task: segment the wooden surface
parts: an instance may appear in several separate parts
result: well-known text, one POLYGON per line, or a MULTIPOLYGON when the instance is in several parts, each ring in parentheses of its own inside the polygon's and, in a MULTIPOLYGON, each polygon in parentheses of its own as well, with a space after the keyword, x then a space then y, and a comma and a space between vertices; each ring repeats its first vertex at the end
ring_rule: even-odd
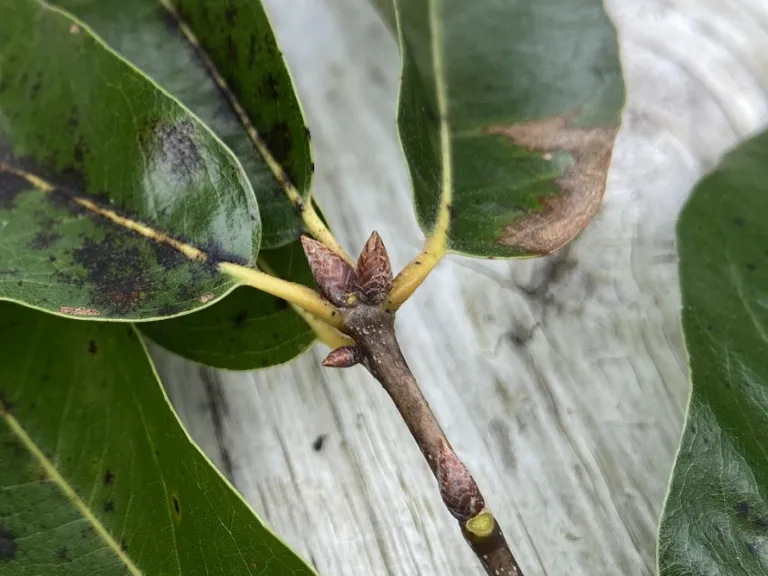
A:
MULTIPOLYGON (((682 424, 688 386, 680 327, 674 234, 675 216, 694 182, 729 147, 768 119, 768 3, 760 0, 609 0, 608 8, 618 27, 629 96, 604 203, 596 219, 572 246, 547 259, 522 262, 488 262, 451 257, 443 263, 399 314, 399 333, 409 361, 450 440, 472 470, 528 575, 649 575, 655 572, 656 527, 682 424)), ((160 351, 152 350, 174 403, 193 436, 265 519, 324 575, 481 575, 481 570, 440 501, 429 470, 388 398, 362 368, 336 372, 318 367, 327 348, 320 346, 288 365, 256 373, 230 373, 204 369, 160 351)), ((372 229, 380 231, 398 269, 419 249, 422 239, 411 210, 408 182, 395 131, 394 118, 399 62, 395 43, 363 0, 266 0, 300 91, 316 148, 316 194, 344 246, 356 254, 372 229)))

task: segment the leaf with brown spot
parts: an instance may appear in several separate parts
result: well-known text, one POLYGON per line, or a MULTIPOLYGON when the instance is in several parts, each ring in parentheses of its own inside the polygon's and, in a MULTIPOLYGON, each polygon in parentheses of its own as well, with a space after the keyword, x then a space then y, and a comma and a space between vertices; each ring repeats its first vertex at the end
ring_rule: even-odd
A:
POLYGON ((542 203, 544 209, 518 219, 504 227, 502 236, 497 240, 502 245, 520 248, 528 253, 544 255, 555 251, 570 241, 588 224, 599 208, 603 195, 614 142, 618 126, 587 128, 572 127, 577 115, 532 121, 506 126, 493 126, 487 129, 488 134, 500 134, 508 138, 512 144, 524 147, 527 151, 541 153, 546 160, 561 155, 569 156, 570 163, 554 181, 560 194, 545 197, 542 203))
POLYGON ((375 0, 378 7, 400 40, 403 68, 398 115, 399 134, 410 172, 417 220, 427 236, 447 234, 447 250, 479 257, 520 257, 548 253, 567 243, 589 222, 599 206, 625 97, 615 31, 600 0, 554 0, 515 2, 451 2, 447 0, 375 0))

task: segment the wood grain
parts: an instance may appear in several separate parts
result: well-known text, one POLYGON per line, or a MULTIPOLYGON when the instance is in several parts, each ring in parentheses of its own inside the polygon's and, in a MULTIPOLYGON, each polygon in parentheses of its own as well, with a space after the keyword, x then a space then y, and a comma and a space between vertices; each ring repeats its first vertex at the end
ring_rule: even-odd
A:
MULTIPOLYGON (((759 0, 609 0, 608 8, 618 27, 629 96, 604 203, 597 217, 575 243, 552 256, 535 261, 491 262, 451 257, 440 266, 399 314, 399 332, 407 358, 454 447, 471 469, 515 550, 526 575, 649 575, 655 572, 656 527, 681 429, 688 389, 685 354, 680 331, 674 228, 676 216, 692 185, 728 148, 768 120, 768 4, 759 0)), ((441 502, 431 473, 386 395, 361 367, 336 372, 318 366, 327 349, 320 345, 294 363, 253 374, 206 370, 156 349, 152 351, 176 407, 193 436, 279 534, 327 575, 481 575, 481 570, 441 502)), ((380 232, 398 270, 419 250, 422 238, 411 210, 409 184, 396 136, 394 118, 399 62, 395 44, 373 10, 360 0, 266 0, 300 91, 316 148, 315 192, 342 244, 356 254, 373 228, 380 232)))

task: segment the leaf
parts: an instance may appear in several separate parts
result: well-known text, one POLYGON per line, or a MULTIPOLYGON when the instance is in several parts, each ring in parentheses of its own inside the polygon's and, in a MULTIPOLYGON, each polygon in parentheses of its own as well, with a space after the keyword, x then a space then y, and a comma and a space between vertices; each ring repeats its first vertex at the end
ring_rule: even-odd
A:
POLYGON ((0 572, 5 576, 41 574, 220 575, 282 575, 314 574, 311 570, 265 527, 190 440, 172 410, 134 328, 123 324, 71 321, 5 302, 0 304, 0 392, 0 572))
MULTIPOLYGON (((252 140, 249 127, 253 125, 271 153, 282 165, 304 200, 309 198, 313 166, 307 128, 287 70, 266 15, 259 2, 175 2, 176 10, 167 8, 160 0, 127 0, 123 2, 103 2, 95 0, 59 0, 55 3, 83 19, 112 47, 184 103, 206 123, 238 157, 257 196, 262 219, 262 251, 259 258, 286 279, 301 283, 312 282, 306 265, 298 260, 302 254, 297 238, 304 229, 301 217, 252 140), (290 252, 297 251, 287 262, 275 261, 286 254, 285 242, 292 242, 290 252), (244 122, 238 115, 238 106, 247 116, 244 122), (198 26, 200 14, 206 25, 198 26)), ((253 369, 284 362, 308 349, 315 334, 282 300, 243 286, 215 305, 192 315, 142 327, 143 332, 168 349, 194 361, 227 369, 253 369)))
POLYGON ((55 4, 71 12, 91 26, 109 45, 185 104, 209 126, 236 155, 242 164, 256 194, 263 222, 262 248, 271 248, 281 246, 296 239, 304 228, 300 217, 284 191, 282 181, 290 182, 304 200, 309 198, 313 166, 307 128, 290 76, 261 2, 257 0, 228 0, 224 2, 205 2, 197 0, 125 0, 121 2, 106 2, 99 0, 55 0, 55 4), (258 147, 263 146, 276 163, 271 168, 258 147))
POLYGON ((0 297, 63 314, 105 318, 140 319, 171 316, 200 307, 225 295, 237 284, 217 271, 216 264, 222 260, 244 264, 254 264, 260 241, 259 215, 250 185, 236 159, 211 132, 175 100, 101 43, 83 24, 36 0, 0 0, 0 23, 0 297))
MULTIPOLYGON (((196 313, 158 322, 146 322, 138 325, 140 331, 165 348, 199 363, 232 370, 250 370, 286 362, 308 349, 315 339, 315 333, 284 301, 246 286, 238 288, 224 300, 196 313)), ((305 285, 313 286, 311 273, 298 240, 285 247, 263 251, 259 254, 259 261, 264 260, 275 273, 284 278, 290 278, 305 285)))
POLYGON ((730 152, 715 170, 698 184, 678 220, 679 268, 683 306, 682 320, 689 361, 692 389, 685 426, 660 527, 659 562, 661 576, 694 576, 722 574, 761 575, 768 573, 768 369, 768 230, 764 221, 768 210, 768 132, 763 133, 730 152))
POLYGON ((398 118, 400 136, 411 176, 417 220, 427 236, 446 236, 449 251, 484 257, 517 257, 551 253, 572 239, 594 216, 601 201, 624 98, 615 31, 599 0, 549 0, 518 2, 468 2, 461 0, 376 0, 386 19, 396 22, 403 63, 398 118))

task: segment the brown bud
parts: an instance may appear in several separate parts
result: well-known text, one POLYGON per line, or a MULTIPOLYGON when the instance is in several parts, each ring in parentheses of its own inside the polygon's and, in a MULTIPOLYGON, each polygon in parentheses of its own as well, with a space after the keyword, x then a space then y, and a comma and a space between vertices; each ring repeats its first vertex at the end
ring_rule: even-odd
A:
POLYGON ((360 351, 356 346, 345 346, 332 350, 322 362, 322 366, 337 368, 344 368, 351 367, 359 363, 362 359, 360 351))
POLYGON ((392 270, 387 251, 378 233, 374 231, 366 243, 359 257, 357 264, 357 277, 363 297, 371 304, 378 304, 382 302, 391 288, 393 280, 392 270))
POLYGON ((347 307, 353 306, 356 300, 355 296, 357 283, 355 272, 344 260, 321 243, 303 235, 301 241, 314 278, 321 293, 336 306, 347 307))
POLYGON ((444 440, 440 440, 440 451, 437 457, 437 477, 441 496, 447 508, 456 519, 464 522, 480 513, 485 506, 484 501, 477 485, 465 465, 461 462, 453 451, 444 440))

